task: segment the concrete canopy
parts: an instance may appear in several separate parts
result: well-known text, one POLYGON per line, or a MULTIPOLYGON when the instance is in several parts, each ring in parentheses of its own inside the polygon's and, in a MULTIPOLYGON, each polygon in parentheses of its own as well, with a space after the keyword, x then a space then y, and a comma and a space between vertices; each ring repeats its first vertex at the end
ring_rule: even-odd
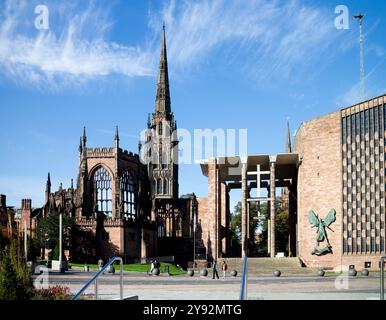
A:
MULTIPOLYGON (((216 158, 217 165, 219 172, 221 182, 234 181, 241 181, 242 177, 242 164, 246 162, 248 172, 252 172, 256 171, 257 166, 260 165, 260 171, 269 171, 271 162, 275 162, 275 176, 278 181, 276 186, 280 187, 288 185, 285 181, 295 177, 297 168, 300 163, 300 158, 298 154, 294 153, 281 153, 276 155, 270 155, 266 154, 258 155, 252 155, 245 157, 236 156, 230 157, 222 157, 216 158)), ((200 163, 201 169, 204 176, 208 177, 208 160, 202 160, 200 163)), ((270 174, 261 174, 261 180, 270 180, 270 174)), ((248 180, 256 180, 256 175, 248 175, 248 180)))

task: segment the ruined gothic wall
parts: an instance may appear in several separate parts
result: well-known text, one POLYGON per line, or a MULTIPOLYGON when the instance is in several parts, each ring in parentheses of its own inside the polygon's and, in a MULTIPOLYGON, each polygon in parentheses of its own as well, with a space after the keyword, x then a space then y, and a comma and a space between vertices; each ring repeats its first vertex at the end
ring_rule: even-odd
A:
POLYGON ((106 221, 103 225, 99 225, 93 220, 85 220, 79 223, 83 232, 88 232, 91 239, 95 240, 86 244, 91 247, 86 250, 89 252, 95 250, 94 257, 95 262, 101 258, 106 261, 115 256, 121 256, 126 262, 140 258, 156 256, 156 234, 155 229, 151 226, 140 228, 136 224, 128 225, 123 223, 118 219, 111 219, 106 221))

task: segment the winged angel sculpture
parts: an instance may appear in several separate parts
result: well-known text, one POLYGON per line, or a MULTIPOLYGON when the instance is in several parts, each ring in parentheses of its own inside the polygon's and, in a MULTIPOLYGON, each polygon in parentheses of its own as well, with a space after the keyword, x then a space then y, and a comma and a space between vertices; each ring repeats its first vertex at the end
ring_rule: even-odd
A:
POLYGON ((315 214, 313 210, 310 210, 308 214, 309 221, 313 228, 317 228, 317 238, 316 240, 317 244, 312 253, 319 256, 325 254, 332 252, 332 246, 331 246, 327 236, 326 229, 327 228, 332 231, 329 227, 332 223, 336 221, 336 211, 332 208, 324 220, 320 218, 315 214), (319 247, 319 243, 323 242, 326 241, 326 247, 319 247))

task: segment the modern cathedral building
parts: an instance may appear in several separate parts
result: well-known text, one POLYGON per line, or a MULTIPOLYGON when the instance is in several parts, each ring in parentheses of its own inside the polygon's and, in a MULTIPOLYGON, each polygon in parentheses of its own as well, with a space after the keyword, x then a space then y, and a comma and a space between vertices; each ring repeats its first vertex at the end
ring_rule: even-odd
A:
POLYGON ((211 241, 205 243, 215 257, 227 256, 227 221, 229 221, 229 191, 234 188, 242 190, 242 255, 249 256, 248 248, 249 202, 269 202, 270 212, 268 224, 268 250, 272 258, 276 257, 275 238, 276 188, 280 187, 286 191, 282 193, 289 203, 285 205, 289 210, 289 254, 298 257, 305 266, 335 269, 345 269, 352 265, 358 268, 378 268, 379 258, 386 254, 385 241, 385 151, 386 117, 386 95, 384 95, 337 111, 333 113, 302 123, 296 133, 293 152, 289 144, 286 152, 274 155, 266 154, 208 159, 201 164, 203 174, 208 177, 209 186, 208 197, 205 201, 206 211, 199 209, 199 215, 204 222, 203 233, 210 236, 211 241), (267 193, 260 193, 262 188, 267 193))
POLYGON ((295 139, 295 153, 299 154, 300 161, 297 176, 297 191, 298 255, 306 265, 335 267, 341 265, 345 266, 354 265, 362 267, 371 263, 371 267, 378 268, 379 258, 386 253, 385 242, 385 165, 386 95, 384 95, 340 110, 322 117, 303 123, 297 132, 295 139), (333 250, 321 256, 312 254, 315 243, 315 232, 310 229, 310 223, 307 214, 311 209, 324 220, 330 210, 334 209, 336 213, 336 221, 325 229, 333 250))

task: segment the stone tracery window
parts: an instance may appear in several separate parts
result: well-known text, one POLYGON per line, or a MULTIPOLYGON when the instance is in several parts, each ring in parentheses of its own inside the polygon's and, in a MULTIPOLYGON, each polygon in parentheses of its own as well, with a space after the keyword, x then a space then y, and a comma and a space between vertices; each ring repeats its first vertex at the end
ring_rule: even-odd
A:
POLYGON ((182 237, 182 215, 179 207, 173 204, 165 203, 167 204, 161 204, 157 206, 155 211, 157 219, 157 233, 159 238, 170 237, 182 237))
POLYGON ((135 205, 135 190, 134 181, 132 176, 129 171, 125 171, 121 178, 121 182, 122 202, 122 210, 121 214, 122 214, 124 218, 128 219, 129 218, 134 220, 136 216, 135 205))
POLYGON ((93 178, 95 197, 94 202, 95 200, 95 207, 97 212, 103 214, 107 217, 112 217, 112 188, 111 177, 108 171, 103 167, 99 167, 96 171, 93 178))

